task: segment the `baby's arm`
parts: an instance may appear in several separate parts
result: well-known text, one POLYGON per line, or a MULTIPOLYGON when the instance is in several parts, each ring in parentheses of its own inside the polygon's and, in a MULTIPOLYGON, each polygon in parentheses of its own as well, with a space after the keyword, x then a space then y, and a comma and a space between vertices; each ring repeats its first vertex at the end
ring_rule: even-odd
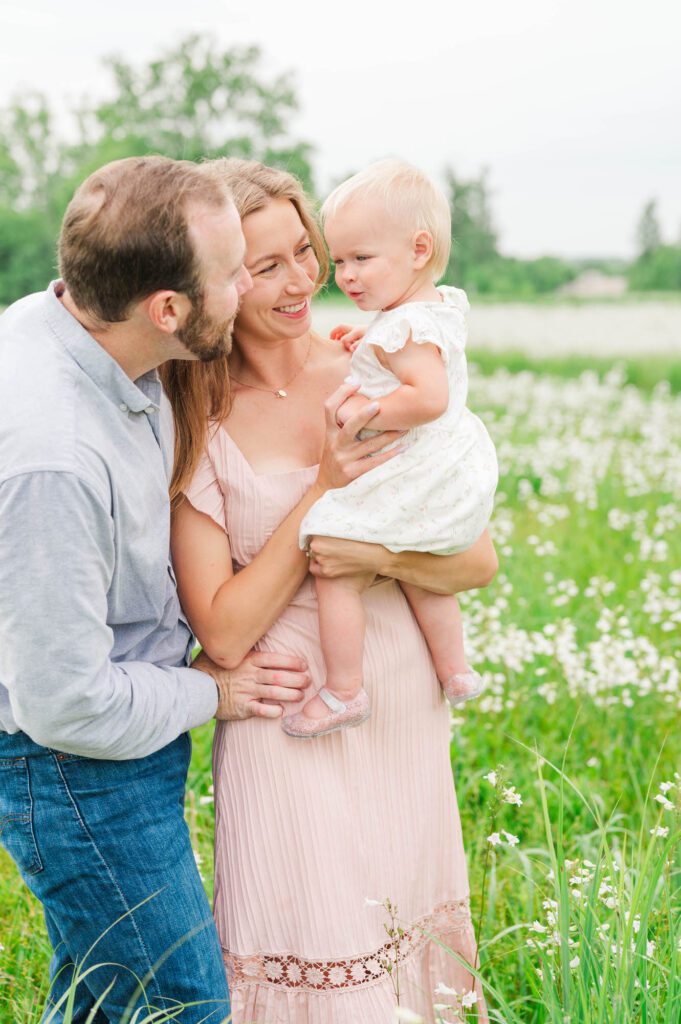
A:
POLYGON ((380 430, 392 429, 405 430, 435 420, 446 411, 449 401, 449 388, 447 374, 438 346, 430 343, 416 343, 409 339, 401 350, 390 353, 376 346, 377 358, 400 380, 400 386, 388 395, 379 399, 379 412, 370 422, 370 428, 380 430))

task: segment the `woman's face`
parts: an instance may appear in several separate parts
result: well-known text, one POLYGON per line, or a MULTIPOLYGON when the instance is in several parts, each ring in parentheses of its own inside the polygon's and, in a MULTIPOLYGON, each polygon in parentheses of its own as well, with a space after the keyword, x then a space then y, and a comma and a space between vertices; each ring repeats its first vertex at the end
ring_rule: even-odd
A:
POLYGON ((249 336, 261 341, 298 337, 311 328, 310 299, 313 293, 319 267, 306 230, 294 205, 287 199, 277 199, 269 202, 265 207, 244 217, 242 227, 246 243, 245 265, 252 278, 253 286, 242 298, 235 326, 235 338, 249 336))

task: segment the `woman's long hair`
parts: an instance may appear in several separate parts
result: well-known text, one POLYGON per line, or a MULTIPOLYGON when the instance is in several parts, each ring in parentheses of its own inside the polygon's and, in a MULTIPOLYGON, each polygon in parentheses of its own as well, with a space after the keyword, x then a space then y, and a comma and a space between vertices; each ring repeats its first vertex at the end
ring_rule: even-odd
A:
MULTIPOLYGON (((207 363, 177 360, 168 361, 159 369, 163 385, 172 407, 175 427, 174 465, 170 489, 171 507, 174 511, 181 502, 206 447, 210 427, 216 430, 229 414, 231 407, 230 381, 227 356, 207 363)), ((277 199, 288 199, 293 204, 310 239, 319 267, 315 292, 326 283, 329 270, 328 254, 315 214, 299 180, 290 173, 252 161, 230 158, 221 158, 210 162, 210 169, 222 175, 232 194, 238 213, 242 219, 277 199)))

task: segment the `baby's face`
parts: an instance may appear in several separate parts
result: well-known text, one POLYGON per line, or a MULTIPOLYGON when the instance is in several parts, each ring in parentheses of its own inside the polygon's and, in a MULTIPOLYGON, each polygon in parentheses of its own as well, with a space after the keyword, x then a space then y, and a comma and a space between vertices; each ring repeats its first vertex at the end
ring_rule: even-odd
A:
POLYGON ((415 266, 415 251, 409 234, 391 219, 379 202, 351 199, 335 216, 326 218, 325 235, 335 267, 335 279, 341 290, 363 310, 386 310, 409 300, 410 293, 421 278, 415 266))

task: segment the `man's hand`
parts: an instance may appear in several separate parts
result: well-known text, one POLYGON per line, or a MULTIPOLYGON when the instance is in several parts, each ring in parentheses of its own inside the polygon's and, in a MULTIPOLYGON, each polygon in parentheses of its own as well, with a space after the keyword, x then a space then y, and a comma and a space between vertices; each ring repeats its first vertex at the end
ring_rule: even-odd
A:
POLYGON ((219 700, 215 718, 222 720, 240 720, 255 716, 273 718, 281 717, 283 710, 280 702, 298 702, 303 696, 303 692, 311 681, 306 662, 302 659, 292 655, 263 652, 250 652, 242 662, 234 669, 221 668, 202 651, 194 661, 192 666, 212 676, 218 686, 219 700))

